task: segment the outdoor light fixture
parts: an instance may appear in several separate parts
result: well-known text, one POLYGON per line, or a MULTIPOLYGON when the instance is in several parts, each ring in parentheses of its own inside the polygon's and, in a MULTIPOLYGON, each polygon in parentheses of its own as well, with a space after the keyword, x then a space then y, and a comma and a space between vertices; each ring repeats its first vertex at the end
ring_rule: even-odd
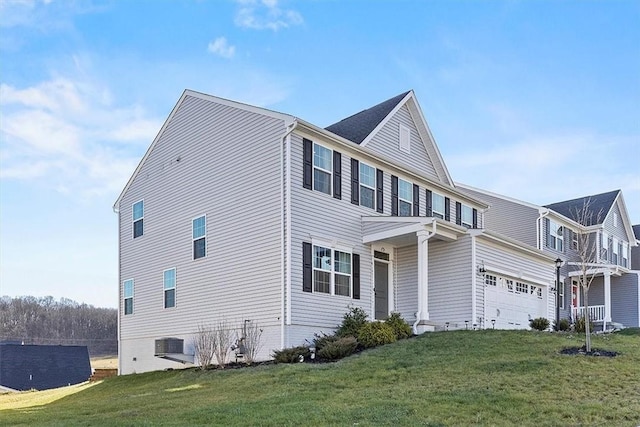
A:
POLYGON ((491 320, 492 324, 492 329, 495 329, 495 324, 496 320, 494 319, 491 320))
POLYGON ((465 330, 468 330, 468 325, 469 321, 467 320, 465 320, 465 330))
POLYGON ((560 299, 561 295, 560 288, 561 284, 560 283, 560 268, 562 267, 563 263, 562 259, 558 258, 555 260, 556 272, 556 331, 559 327, 560 313, 560 299))
POLYGON ((478 266, 478 272, 484 276, 486 273, 486 271, 483 260, 478 266))
POLYGON ((445 322, 445 331, 448 331, 450 322, 445 322))

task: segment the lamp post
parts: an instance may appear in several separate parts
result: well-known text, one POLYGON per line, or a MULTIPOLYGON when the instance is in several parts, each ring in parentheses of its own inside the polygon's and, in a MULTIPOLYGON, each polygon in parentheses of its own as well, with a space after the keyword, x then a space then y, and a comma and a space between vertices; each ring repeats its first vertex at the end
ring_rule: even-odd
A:
POLYGON ((556 273, 556 330, 559 330, 560 310, 560 288, 561 284, 560 283, 560 269, 563 263, 563 261, 559 258, 555 259, 556 273))

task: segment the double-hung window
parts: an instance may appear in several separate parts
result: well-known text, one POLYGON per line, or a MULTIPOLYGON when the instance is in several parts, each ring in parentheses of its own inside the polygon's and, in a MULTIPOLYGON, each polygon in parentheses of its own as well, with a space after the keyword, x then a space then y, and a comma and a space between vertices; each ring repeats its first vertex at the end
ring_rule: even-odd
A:
POLYGON ((333 165, 332 164, 332 150, 315 143, 313 145, 313 189, 331 195, 332 191, 332 184, 331 186, 333 165))
POLYGON ((462 205, 462 225, 466 227, 467 228, 473 228, 473 210, 470 206, 462 205))
POLYGON ((621 265, 624 267, 628 267, 628 259, 629 245, 626 241, 622 243, 622 248, 621 255, 622 261, 621 265))
POLYGON ((549 221, 548 240, 548 247, 557 250, 555 251, 563 252, 564 234, 564 227, 553 221, 549 221))
POLYGON ((572 248, 574 251, 578 251, 579 249, 579 236, 578 232, 573 231, 571 232, 572 238, 572 248))
POLYGON ((176 269, 172 268, 164 271, 163 274, 163 281, 164 303, 164 308, 170 308, 175 307, 176 303, 176 269))
POLYGON ((313 292, 332 294, 331 295, 351 296, 352 280, 352 253, 341 251, 331 248, 313 245, 313 292))
POLYGON ((609 243, 609 238, 607 232, 603 231, 601 237, 602 235, 601 244, 601 256, 602 260, 608 261, 609 259, 609 253, 608 249, 609 243))
POLYGON ((437 218, 444 219, 445 217, 445 198, 443 195, 433 192, 432 195, 432 216, 437 218))
POLYGON ((192 220, 192 228, 193 250, 193 259, 202 258, 206 256, 206 216, 202 216, 192 220))
POLYGON ((617 265, 618 263, 619 258, 619 254, 618 239, 617 238, 613 238, 612 247, 612 263, 617 265))
POLYGON ((376 169, 360 161, 359 165, 360 205, 375 209, 376 195, 375 197, 376 185, 376 169))
POLYGON ((136 238, 142 236, 144 232, 144 201, 142 200, 133 204, 132 210, 133 224, 133 238, 136 238))
POLYGON ((413 210, 413 184, 409 182, 402 179, 398 179, 398 196, 399 216, 412 216, 413 210))
POLYGON ((123 282, 123 301, 124 315, 128 315, 133 314, 133 307, 134 285, 134 280, 130 279, 123 282))

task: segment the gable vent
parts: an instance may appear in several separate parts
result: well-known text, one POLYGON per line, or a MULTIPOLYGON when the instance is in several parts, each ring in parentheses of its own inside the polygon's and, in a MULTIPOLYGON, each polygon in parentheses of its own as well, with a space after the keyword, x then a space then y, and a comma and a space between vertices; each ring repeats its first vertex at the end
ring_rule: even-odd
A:
POLYGON ((400 123, 399 130, 399 150, 408 154, 410 154, 410 140, 411 132, 409 128, 401 124, 400 123))

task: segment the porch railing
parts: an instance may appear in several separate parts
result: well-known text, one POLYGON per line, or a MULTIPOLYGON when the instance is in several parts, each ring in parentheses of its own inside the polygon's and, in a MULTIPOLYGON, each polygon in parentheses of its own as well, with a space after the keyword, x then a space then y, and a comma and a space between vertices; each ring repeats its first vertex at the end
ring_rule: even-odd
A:
MULTIPOLYGON (((605 317, 605 305, 595 305, 593 306, 589 306, 588 309, 589 318, 593 321, 596 322, 600 321, 604 321, 605 317)), ((574 320, 581 317, 584 317, 586 312, 585 307, 574 307, 572 310, 572 315, 574 320)))

